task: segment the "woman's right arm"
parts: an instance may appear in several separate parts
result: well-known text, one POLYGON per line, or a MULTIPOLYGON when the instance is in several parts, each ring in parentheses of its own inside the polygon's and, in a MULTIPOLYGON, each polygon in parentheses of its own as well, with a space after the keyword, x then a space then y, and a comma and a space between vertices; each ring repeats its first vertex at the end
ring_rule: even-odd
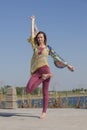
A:
POLYGON ((35 17, 33 16, 31 16, 31 24, 32 22, 31 27, 31 37, 34 38, 35 37, 34 32, 35 19, 35 17))
POLYGON ((28 38, 28 43, 29 41, 32 45, 32 48, 35 48, 35 44, 34 40, 35 36, 34 30, 35 26, 34 28, 35 22, 35 17, 33 16, 31 16, 31 35, 29 39, 28 38))

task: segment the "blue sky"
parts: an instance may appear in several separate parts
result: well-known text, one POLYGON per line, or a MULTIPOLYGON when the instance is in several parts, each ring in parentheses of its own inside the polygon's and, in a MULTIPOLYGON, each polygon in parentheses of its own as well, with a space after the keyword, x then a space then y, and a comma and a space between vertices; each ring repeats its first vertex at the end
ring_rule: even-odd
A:
POLYGON ((52 81, 51 79, 50 89, 63 90, 71 90, 77 88, 86 88, 87 90, 87 1, 85 0, 42 0, 44 1, 38 0, 0 0, 0 86, 6 85, 19 86, 26 86, 28 80, 30 76, 30 60, 33 52, 30 43, 27 42, 27 39, 30 35, 31 24, 30 17, 32 15, 34 15, 36 19, 36 23, 39 29, 39 30, 44 31, 47 35, 48 44, 52 46, 60 56, 75 67, 75 72, 70 72, 67 68, 63 69, 59 69, 54 66, 53 61, 50 56, 49 59, 49 63, 53 76, 52 81))

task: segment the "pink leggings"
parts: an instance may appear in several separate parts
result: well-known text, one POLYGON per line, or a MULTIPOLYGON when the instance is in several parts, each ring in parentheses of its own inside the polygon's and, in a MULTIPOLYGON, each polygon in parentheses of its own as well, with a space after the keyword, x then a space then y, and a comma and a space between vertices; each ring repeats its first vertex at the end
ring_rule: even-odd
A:
POLYGON ((43 97, 43 112, 46 112, 48 105, 48 98, 49 100, 48 93, 48 89, 50 81, 50 78, 49 78, 45 80, 42 78, 42 74, 46 74, 50 73, 50 68, 48 66, 44 66, 42 67, 35 71, 35 72, 31 77, 27 84, 26 88, 26 92, 29 93, 33 92, 40 84, 41 83, 42 83, 43 97))

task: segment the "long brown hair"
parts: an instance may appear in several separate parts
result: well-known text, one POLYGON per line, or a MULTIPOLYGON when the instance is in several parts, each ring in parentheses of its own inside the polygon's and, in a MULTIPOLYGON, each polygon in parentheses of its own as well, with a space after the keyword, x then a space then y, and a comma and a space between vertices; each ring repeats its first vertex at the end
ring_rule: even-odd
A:
POLYGON ((39 31, 35 37, 34 40, 35 44, 39 46, 38 38, 37 38, 39 34, 43 34, 44 38, 44 44, 47 45, 47 39, 46 35, 43 31, 39 31))

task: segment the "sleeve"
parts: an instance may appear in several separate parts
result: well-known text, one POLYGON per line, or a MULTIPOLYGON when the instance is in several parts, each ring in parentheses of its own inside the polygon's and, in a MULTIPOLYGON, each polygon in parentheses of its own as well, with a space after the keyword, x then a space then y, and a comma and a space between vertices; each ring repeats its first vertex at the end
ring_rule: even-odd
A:
POLYGON ((29 37, 28 42, 30 42, 32 46, 33 49, 35 49, 36 45, 35 46, 34 37, 33 39, 30 35, 30 39, 29 37))
POLYGON ((54 63, 57 68, 62 68, 67 67, 68 63, 56 53, 52 47, 48 45, 49 50, 49 54, 53 59, 54 63))

